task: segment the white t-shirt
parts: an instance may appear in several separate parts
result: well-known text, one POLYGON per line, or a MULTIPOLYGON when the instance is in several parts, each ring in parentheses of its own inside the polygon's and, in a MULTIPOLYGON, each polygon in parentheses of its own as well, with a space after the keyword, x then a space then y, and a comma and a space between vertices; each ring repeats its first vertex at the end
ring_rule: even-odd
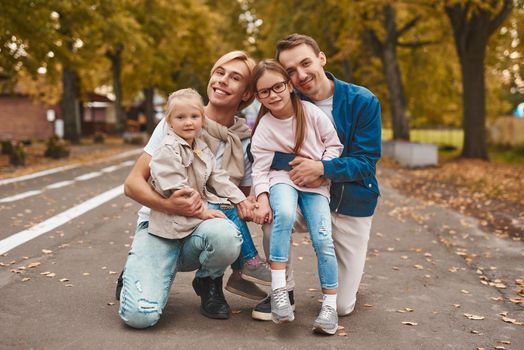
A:
MULTIPOLYGON (((167 135, 168 127, 164 118, 159 122, 144 149, 143 151, 147 153, 152 156, 155 151, 160 145, 163 138, 167 135)), ((247 148, 250 143, 250 138, 242 140, 242 142, 244 153, 244 176, 239 185, 248 187, 252 186, 252 180, 251 176, 252 170, 252 164, 247 155, 247 148)), ((145 221, 149 221, 150 208, 142 206, 138 213, 138 224, 145 221)), ((216 156, 216 163, 218 167, 221 167, 221 163, 224 153, 225 143, 221 142, 217 150, 216 156)))
POLYGON ((331 121, 334 126, 335 124, 334 119, 332 114, 333 104, 333 95, 328 98, 324 100, 314 102, 314 104, 322 110, 331 121))

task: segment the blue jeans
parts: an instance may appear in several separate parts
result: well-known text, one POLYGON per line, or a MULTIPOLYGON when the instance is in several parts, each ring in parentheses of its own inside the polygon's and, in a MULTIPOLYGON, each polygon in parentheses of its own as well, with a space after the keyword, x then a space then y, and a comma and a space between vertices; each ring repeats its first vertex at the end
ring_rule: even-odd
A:
POLYGON ((258 252, 255 246, 246 222, 239 217, 237 209, 233 206, 221 206, 217 204, 208 203, 208 208, 222 211, 227 217, 230 220, 236 225, 239 230, 242 237, 243 241, 241 248, 241 254, 235 262, 230 266, 234 270, 238 270, 242 269, 244 262, 257 256, 258 252))
POLYGON ((270 204, 273 211, 273 224, 270 239, 270 260, 276 262, 288 262, 292 229, 295 222, 297 206, 301 209, 309 230, 312 243, 317 256, 318 271, 322 289, 335 289, 338 285, 338 268, 332 236, 331 221, 331 215, 328 199, 320 194, 300 191, 287 184, 278 184, 270 187, 270 204))
POLYGON ((183 272, 197 270, 196 276, 216 278, 222 276, 225 270, 239 255, 242 238, 235 224, 229 220, 216 218, 204 221, 194 230, 192 234, 182 239, 166 239, 155 236, 148 233, 148 222, 143 222, 138 225, 124 270, 119 312, 120 317, 128 325, 135 328, 144 328, 153 326, 159 321, 162 311, 167 303, 172 283, 178 270, 183 272))

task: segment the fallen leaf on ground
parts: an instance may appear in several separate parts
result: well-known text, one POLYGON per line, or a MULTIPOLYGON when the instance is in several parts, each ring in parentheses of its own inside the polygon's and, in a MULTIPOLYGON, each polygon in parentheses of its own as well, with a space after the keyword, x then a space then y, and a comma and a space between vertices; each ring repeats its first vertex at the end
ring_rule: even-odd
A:
POLYGON ((28 264, 27 268, 28 267, 29 268, 33 268, 38 266, 42 264, 39 262, 35 262, 28 264))
POLYGON ((499 340, 500 343, 508 345, 512 343, 511 342, 510 340, 499 340))
POLYGON ((242 312, 241 310, 232 310, 231 313, 234 314, 238 314, 242 312))
POLYGON ((70 280, 67 278, 63 278, 58 281, 62 282, 66 282, 70 280))
POLYGON ((362 306, 367 307, 373 307, 373 305, 371 304, 365 304, 362 306))
POLYGON ((418 323, 409 321, 403 321, 402 323, 403 325, 416 326, 418 325, 418 323))
POLYGON ((44 249, 42 249, 42 252, 45 254, 51 254, 54 252, 52 250, 44 249))
POLYGON ((109 271, 109 274, 112 275, 116 274, 119 272, 113 271, 109 271))
POLYGON ((338 331, 343 330, 346 328, 343 326, 338 325, 337 330, 338 331))
POLYGON ((111 306, 116 304, 113 302, 108 302, 107 305, 111 306))
POLYGON ((54 273, 50 273, 45 276, 47 277, 51 277, 51 278, 56 276, 56 274, 54 273))
POLYGON ((65 287, 72 287, 75 285, 71 284, 65 284, 65 287))
POLYGON ((464 289, 460 291, 465 294, 470 294, 470 292, 466 290, 465 291, 464 289))
POLYGON ((52 273, 49 271, 44 271, 46 272, 41 272, 40 275, 46 275, 52 273))
POLYGON ((309 288, 308 291, 313 292, 318 290, 319 289, 313 288, 309 288))
POLYGON ((418 264, 417 264, 413 266, 416 267, 414 268, 421 270, 423 269, 423 266, 418 264))
POLYGON ((27 277, 24 278, 20 281, 25 282, 31 280, 31 278, 27 277))
POLYGON ((464 316, 471 320, 484 320, 485 318, 486 317, 472 314, 465 313, 464 316))
POLYGON ((84 272, 83 274, 84 276, 88 276, 91 274, 88 272, 84 272))

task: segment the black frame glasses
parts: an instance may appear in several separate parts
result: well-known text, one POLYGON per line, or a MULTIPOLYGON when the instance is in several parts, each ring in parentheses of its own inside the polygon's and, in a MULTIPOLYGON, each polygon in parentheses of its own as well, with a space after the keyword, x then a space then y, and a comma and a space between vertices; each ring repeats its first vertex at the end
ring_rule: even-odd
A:
POLYGON ((260 99, 265 99, 269 97, 271 91, 275 92, 277 94, 282 92, 285 91, 286 87, 287 87, 288 81, 282 81, 276 83, 269 88, 267 88, 256 91, 256 96, 260 99))

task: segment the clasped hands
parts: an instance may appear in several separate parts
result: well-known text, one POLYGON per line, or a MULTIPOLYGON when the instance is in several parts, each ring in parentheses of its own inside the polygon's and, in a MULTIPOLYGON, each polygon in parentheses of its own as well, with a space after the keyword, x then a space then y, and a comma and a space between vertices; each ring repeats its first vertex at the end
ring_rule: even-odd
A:
MULTIPOLYGON (((203 202, 198 192, 191 188, 184 188, 174 192, 167 200, 165 208, 168 214, 188 216, 195 216, 204 220, 212 218, 226 218, 225 214, 219 210, 210 209, 203 206, 203 202)), ((324 171, 322 162, 301 157, 297 157, 289 163, 292 169, 289 173, 291 179, 296 185, 305 187, 314 188, 326 184, 328 180, 322 178, 324 171)), ((271 223, 273 218, 268 196, 267 192, 259 195, 257 199, 253 196, 249 196, 243 201, 237 204, 236 207, 240 218, 245 221, 253 221, 258 224, 271 223)))

